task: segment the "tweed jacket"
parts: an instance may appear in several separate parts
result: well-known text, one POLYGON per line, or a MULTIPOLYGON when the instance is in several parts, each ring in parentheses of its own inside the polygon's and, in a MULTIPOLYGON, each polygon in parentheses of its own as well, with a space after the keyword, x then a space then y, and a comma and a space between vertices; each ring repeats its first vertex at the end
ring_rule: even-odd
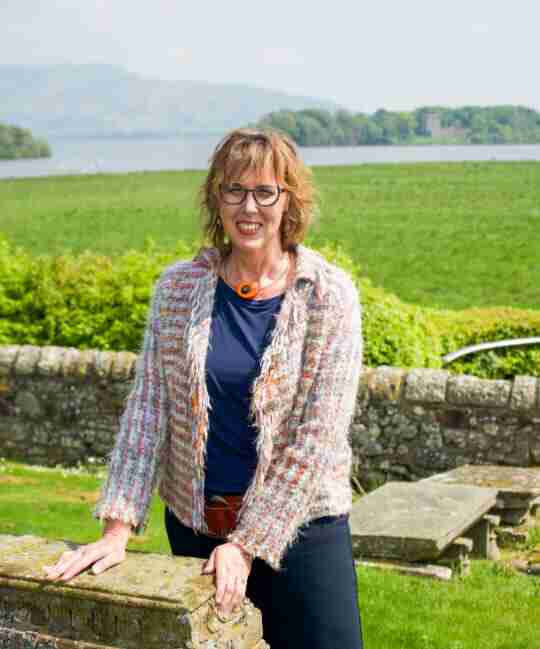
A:
MULTIPOLYGON (((348 432, 355 405, 362 358, 361 316, 357 290, 349 276, 311 249, 297 245, 295 277, 285 294, 268 347, 262 356, 259 376, 253 382, 250 410, 257 433, 258 464, 252 481, 244 496, 237 526, 228 538, 278 571, 284 554, 303 524, 321 516, 346 514, 351 508, 350 472, 352 455, 348 432)), ((118 519, 132 524, 136 533, 144 532, 152 492, 158 484, 161 497, 182 523, 201 533, 207 531, 204 513, 204 468, 210 404, 206 386, 205 365, 220 257, 218 250, 206 247, 191 261, 179 261, 166 269, 156 283, 134 381, 123 412, 107 478, 94 513, 95 517, 118 519)))

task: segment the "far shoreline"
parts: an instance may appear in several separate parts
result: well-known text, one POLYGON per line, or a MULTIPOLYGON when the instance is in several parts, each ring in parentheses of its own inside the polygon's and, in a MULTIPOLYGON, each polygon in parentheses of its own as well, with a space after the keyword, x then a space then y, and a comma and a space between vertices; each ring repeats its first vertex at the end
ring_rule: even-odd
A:
MULTIPOLYGON (((0 160, 0 180, 20 178, 74 176, 152 172, 198 171, 207 169, 210 156, 222 136, 206 137, 148 138, 94 139, 68 138, 49 139, 54 154, 49 158, 0 160)), ((366 165, 458 162, 519 161, 540 161, 540 145, 512 145, 508 144, 494 145, 458 145, 409 144, 405 145, 372 145, 320 147, 299 147, 300 155, 309 167, 336 167, 366 165)))

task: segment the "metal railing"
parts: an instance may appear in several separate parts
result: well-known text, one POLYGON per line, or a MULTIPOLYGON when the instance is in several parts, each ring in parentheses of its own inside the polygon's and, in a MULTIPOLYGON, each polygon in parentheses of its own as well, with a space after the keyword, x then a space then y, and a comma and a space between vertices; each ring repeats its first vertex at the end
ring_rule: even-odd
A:
POLYGON ((443 364, 447 364, 460 357, 479 351, 483 351, 500 348, 536 344, 540 344, 540 337, 532 337, 530 338, 526 338, 512 339, 478 344, 467 346, 456 351, 447 354, 442 357, 443 364))

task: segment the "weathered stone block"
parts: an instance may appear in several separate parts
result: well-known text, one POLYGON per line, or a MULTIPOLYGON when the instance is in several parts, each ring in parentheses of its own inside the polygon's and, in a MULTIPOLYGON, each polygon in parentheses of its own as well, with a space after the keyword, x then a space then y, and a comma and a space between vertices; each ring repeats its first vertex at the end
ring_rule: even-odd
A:
POLYGON ((440 370, 419 369, 409 371, 406 378, 405 391, 405 400, 413 402, 438 403, 444 402, 445 398, 447 381, 450 373, 446 371, 440 370))
POLYGON ((429 449, 422 446, 417 447, 412 449, 413 460, 411 463, 415 471, 420 472, 430 472, 442 470, 447 466, 447 457, 445 453, 441 453, 438 449, 429 449))
POLYGON ((65 348, 52 346, 47 346, 42 348, 42 353, 39 361, 36 367, 37 374, 44 376, 55 376, 60 374, 62 366, 62 360, 65 353, 65 348))
POLYGON ((534 463, 538 465, 540 465, 540 439, 536 438, 530 442, 530 449, 531 457, 534 463))
POLYGON ((399 401, 401 393, 401 388, 405 374, 404 370, 397 368, 382 366, 377 368, 368 375, 368 383, 370 390, 370 395, 373 400, 378 401, 399 401))
POLYGON ((461 448, 465 448, 469 437, 468 431, 460 430, 446 429, 443 433, 444 442, 450 446, 461 448))
POLYGON ((371 376, 375 370, 373 368, 365 367, 361 372, 357 394, 357 402, 359 407, 363 408, 368 404, 370 395, 370 387, 371 376))
POLYGON ((17 393, 15 401, 15 406, 19 411, 21 416, 36 420, 39 419, 43 416, 43 409, 37 396, 29 391, 24 390, 17 393))
POLYGON ((15 363, 17 355, 20 349, 20 346, 0 346, 0 377, 10 376, 9 375, 15 363))
POLYGON ((8 437, 10 433, 14 426, 15 422, 14 418, 10 416, 4 416, 0 415, 0 441, 4 433, 8 437))
POLYGON ((33 435, 34 442, 41 445, 45 445, 48 443, 49 439, 49 434, 47 430, 43 429, 39 430, 36 430, 33 435))
POLYGON ((78 349, 72 348, 67 348, 64 355, 62 359, 62 365, 61 372, 63 376, 67 378, 75 376, 75 370, 77 366, 78 358, 80 353, 78 349))
POLYGON ((136 355, 130 352, 119 352, 115 354, 111 372, 111 377, 115 380, 127 380, 134 377, 135 373, 135 368, 137 359, 136 355))
POLYGON ((362 448, 362 453, 368 457, 373 457, 378 456, 383 454, 383 449, 381 445, 373 441, 369 441, 366 446, 362 448))
POLYGON ((537 385, 538 381, 534 377, 524 376, 516 376, 513 381, 512 390, 510 401, 510 409, 521 411, 531 410, 536 407, 537 385))
POLYGON ((108 378, 111 372, 114 360, 116 354, 112 352, 101 351, 97 351, 95 358, 95 368, 96 375, 100 378, 108 378))
POLYGON ((263 649, 261 615, 248 600, 229 620, 223 620, 216 611, 213 598, 215 590, 210 576, 200 576, 203 560, 142 553, 130 553, 124 562, 97 576, 86 572, 67 583, 51 583, 44 579, 43 566, 52 564, 71 544, 25 536, 21 537, 0 536, 0 647, 29 647, 75 649, 162 649, 166 647, 201 649, 263 649))
POLYGON ((470 376, 460 375, 449 377, 447 397, 449 403, 464 405, 471 405, 485 407, 503 407, 507 406, 509 400, 511 389, 511 382, 504 380, 486 380, 470 376))
POLYGON ((484 435, 473 431, 468 434, 467 441, 469 447, 475 450, 483 451, 489 448, 490 442, 488 438, 484 435))
POLYGON ((514 442, 514 446, 513 450, 509 451, 507 457, 503 463, 512 465, 518 467, 527 467, 530 463, 530 449, 528 436, 523 436, 517 435, 514 442))
POLYGON ((41 355, 41 348, 32 346, 23 346, 19 348, 19 353, 16 358, 15 369, 16 374, 25 376, 34 374, 41 355))
POLYGON ((93 350, 82 350, 79 354, 74 370, 74 375, 78 378, 82 379, 94 376, 95 359, 97 351, 93 350))

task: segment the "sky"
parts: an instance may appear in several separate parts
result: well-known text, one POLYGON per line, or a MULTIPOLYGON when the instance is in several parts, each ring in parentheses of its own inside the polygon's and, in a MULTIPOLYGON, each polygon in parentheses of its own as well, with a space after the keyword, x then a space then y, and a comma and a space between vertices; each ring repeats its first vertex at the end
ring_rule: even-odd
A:
POLYGON ((196 80, 225 83, 239 83, 331 100, 352 111, 373 112, 377 109, 408 110, 424 105, 475 105, 518 104, 540 109, 540 84, 537 79, 540 60, 540 4, 539 0, 377 0, 369 3, 361 0, 275 0, 271 2, 183 0, 0 0, 0 63, 21 64, 76 63, 113 63, 144 77, 177 80, 196 80))

